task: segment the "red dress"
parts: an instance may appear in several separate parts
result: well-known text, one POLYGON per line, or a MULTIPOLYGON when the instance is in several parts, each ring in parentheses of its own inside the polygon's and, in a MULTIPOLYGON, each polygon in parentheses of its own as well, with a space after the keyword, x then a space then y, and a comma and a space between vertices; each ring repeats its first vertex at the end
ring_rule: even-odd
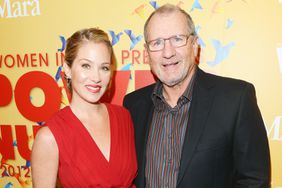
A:
POLYGON ((49 120, 46 123, 54 136, 58 146, 59 152, 59 175, 61 183, 64 188, 95 187, 117 187, 121 188, 136 187, 132 184, 137 172, 137 166, 135 149, 133 125, 129 112, 124 108, 116 105, 106 104, 106 105, 109 114, 111 137, 110 158, 108 162, 92 138, 87 130, 80 121, 73 113, 69 107, 65 107, 58 112, 49 120))

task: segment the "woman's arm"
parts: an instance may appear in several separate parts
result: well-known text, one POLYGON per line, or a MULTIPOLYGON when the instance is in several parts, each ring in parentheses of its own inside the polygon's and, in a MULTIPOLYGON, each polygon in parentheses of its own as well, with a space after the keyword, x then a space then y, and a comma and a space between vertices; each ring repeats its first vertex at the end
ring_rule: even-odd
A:
POLYGON ((34 188, 45 188, 56 187, 56 183, 58 170, 59 152, 58 149, 57 144, 53 135, 48 127, 42 127, 37 133, 32 149, 31 158, 32 179, 34 188))

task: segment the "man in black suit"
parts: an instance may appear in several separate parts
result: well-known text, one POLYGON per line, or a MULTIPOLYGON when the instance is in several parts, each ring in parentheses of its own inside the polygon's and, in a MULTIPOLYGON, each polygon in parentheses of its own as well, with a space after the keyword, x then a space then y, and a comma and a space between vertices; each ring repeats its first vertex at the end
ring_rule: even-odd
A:
POLYGON ((190 16, 184 11, 174 5, 166 4, 153 12, 144 26, 145 46, 150 63, 151 70, 158 79, 156 83, 129 94, 124 98, 124 106, 130 111, 135 127, 136 146, 138 161, 138 174, 135 183, 138 188, 149 187, 157 188, 164 187, 195 188, 268 188, 270 184, 270 161, 268 141, 263 121, 256 101, 255 90, 253 85, 244 81, 212 75, 204 72, 197 65, 198 47, 194 24, 190 16))

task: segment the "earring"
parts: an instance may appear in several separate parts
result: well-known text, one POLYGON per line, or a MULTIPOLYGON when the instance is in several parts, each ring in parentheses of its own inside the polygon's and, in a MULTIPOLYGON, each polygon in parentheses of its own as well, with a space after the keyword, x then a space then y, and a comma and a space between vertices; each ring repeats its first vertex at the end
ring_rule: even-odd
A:
POLYGON ((71 79, 70 77, 65 74, 64 76, 65 80, 69 82, 71 79))

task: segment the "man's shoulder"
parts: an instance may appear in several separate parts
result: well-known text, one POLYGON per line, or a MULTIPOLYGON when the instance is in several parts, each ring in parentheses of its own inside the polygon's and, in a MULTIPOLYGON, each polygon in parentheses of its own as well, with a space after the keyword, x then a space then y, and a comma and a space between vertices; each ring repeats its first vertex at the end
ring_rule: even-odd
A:
POLYGON ((151 102, 151 96, 155 86, 155 84, 156 83, 152 84, 134 91, 130 93, 125 96, 123 101, 123 105, 128 109, 132 108, 134 106, 138 106, 146 104, 150 104, 151 102))
POLYGON ((154 84, 149 85, 142 88, 136 90, 132 92, 127 94, 125 97, 127 99, 137 99, 141 97, 142 98, 146 97, 150 97, 152 93, 155 86, 155 82, 154 84))
POLYGON ((208 73, 203 71, 201 71, 200 75, 204 75, 202 79, 205 82, 214 84, 219 87, 222 88, 240 88, 252 85, 251 83, 244 80, 230 77, 217 75, 215 74, 208 73))

